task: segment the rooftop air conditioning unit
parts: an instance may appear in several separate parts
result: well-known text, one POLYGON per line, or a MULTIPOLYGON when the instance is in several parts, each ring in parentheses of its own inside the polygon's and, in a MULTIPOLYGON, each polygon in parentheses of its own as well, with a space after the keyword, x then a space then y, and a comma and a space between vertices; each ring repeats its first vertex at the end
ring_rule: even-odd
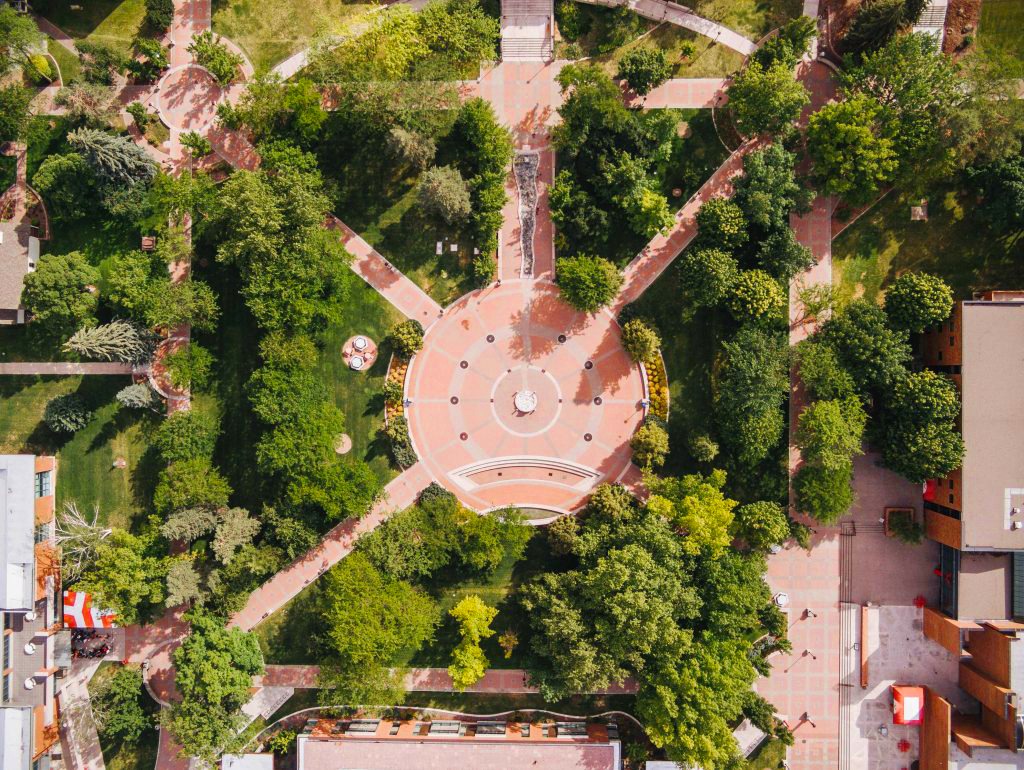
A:
POLYGON ((1024 522, 1019 521, 1015 521, 1011 523, 1010 530, 1019 530, 1024 528, 1024 522))

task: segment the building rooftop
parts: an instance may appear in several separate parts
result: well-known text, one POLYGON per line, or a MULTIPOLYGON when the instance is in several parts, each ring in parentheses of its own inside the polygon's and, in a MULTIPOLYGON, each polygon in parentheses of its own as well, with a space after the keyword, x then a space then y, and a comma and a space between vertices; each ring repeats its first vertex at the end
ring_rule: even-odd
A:
POLYGON ((969 620, 978 621, 994 619, 1005 619, 1011 617, 1012 579, 1013 568, 1011 555, 1006 553, 981 553, 963 552, 960 557, 960 561, 957 615, 959 620, 969 620))
POLYGON ((620 766, 620 746, 617 740, 609 740, 609 728, 601 724, 565 723, 536 724, 447 720, 393 722, 389 720, 321 720, 298 737, 298 770, 449 770, 453 768, 471 768, 477 770, 617 770, 620 766))
POLYGON ((7 708, 0 708, 0 767, 12 770, 21 770, 29 765, 32 741, 32 713, 30 708, 7 708))
POLYGON ((962 329, 962 431, 966 449, 962 470, 962 549, 1024 549, 1024 529, 1011 530, 1012 521, 1024 522, 1024 514, 1012 515, 1012 508, 1024 509, 1024 400, 1021 396, 1021 384, 1024 380, 1024 301, 993 301, 963 302, 962 329))
POLYGON ((0 543, 4 544, 0 552, 0 610, 29 610, 34 604, 35 589, 34 582, 34 534, 35 520, 34 503, 35 457, 30 455, 0 455, 0 543))

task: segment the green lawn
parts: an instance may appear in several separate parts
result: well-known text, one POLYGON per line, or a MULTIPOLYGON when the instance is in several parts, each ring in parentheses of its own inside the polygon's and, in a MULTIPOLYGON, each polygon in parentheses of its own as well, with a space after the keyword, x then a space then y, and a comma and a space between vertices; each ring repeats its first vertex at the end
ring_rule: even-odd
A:
POLYGON ((746 36, 752 40, 756 40, 791 19, 802 14, 802 3, 798 0, 681 0, 681 4, 690 8, 703 17, 717 22, 746 36))
POLYGON ((383 425, 384 404, 382 391, 391 350, 383 345, 378 359, 370 369, 359 372, 352 371, 342 359, 341 350, 346 340, 357 334, 368 336, 379 344, 383 343, 390 327, 405 318, 378 293, 353 273, 349 281, 349 290, 344 321, 326 331, 318 369, 323 380, 333 392, 335 402, 345 415, 346 433, 352 438, 353 448, 349 456, 367 461, 384 484, 397 474, 391 467, 386 448, 376 437, 378 429, 383 425))
POLYGON ((778 770, 786 756, 787 748, 781 741, 772 738, 761 745, 746 762, 747 770, 778 770))
MULTIPOLYGON (((155 765, 159 739, 155 726, 144 731, 136 742, 129 744, 117 741, 101 738, 100 742, 105 765, 108 770, 149 770, 155 765)), ((89 684, 89 689, 94 692, 107 680, 116 673, 118 664, 103 662, 89 684)), ((154 726, 159 706, 145 693, 143 697, 146 710, 154 719, 154 726)))
POLYGON ((981 45, 998 47, 1015 58, 1022 71, 1024 71, 1024 0, 985 0, 981 7, 981 14, 977 36, 981 45))
POLYGON ((617 74, 619 62, 626 53, 637 48, 659 49, 664 51, 670 62, 674 63, 672 78, 726 77, 739 69, 743 61, 742 54, 714 42, 710 38, 669 23, 662 23, 655 26, 651 23, 652 28, 647 34, 616 49, 610 53, 594 56, 593 60, 601 65, 614 78, 617 74), (695 48, 693 55, 683 58, 682 49, 685 42, 691 42, 695 48))
POLYGON ((64 84, 67 84, 75 80, 80 76, 81 70, 79 59, 64 46, 48 38, 47 41, 47 49, 50 54, 57 61, 64 84))
POLYGON ((145 15, 145 0, 90 0, 86 2, 66 0, 45 0, 34 4, 36 11, 74 38, 109 44, 127 52, 131 47, 132 40, 139 35, 143 28, 145 15))
POLYGON ((56 453, 58 458, 57 503, 75 500, 84 513, 99 504, 101 522, 130 529, 144 511, 143 501, 149 498, 158 468, 158 461, 148 442, 160 419, 159 415, 122 409, 113 399, 117 391, 129 384, 128 377, 104 376, 47 378, 0 376, 0 453, 56 453), (88 426, 69 437, 53 434, 42 422, 42 414, 47 402, 55 396, 78 391, 95 412, 88 426), (113 469, 113 459, 124 457, 129 465, 123 469, 113 469))
POLYGON ((269 3, 262 0, 213 0, 213 29, 243 47, 256 69, 267 69, 308 45, 311 39, 318 33, 337 33, 343 31, 348 23, 374 6, 372 3, 347 2, 343 0, 296 0, 286 3, 269 3))
POLYGON ((958 298, 969 298, 974 290, 1019 288, 1024 282, 1024 239, 1021 233, 1005 238, 994 236, 979 218, 970 216, 974 201, 950 184, 936 186, 928 196, 928 222, 910 221, 910 206, 916 202, 894 191, 839 236, 833 243, 833 280, 842 299, 865 297, 878 300, 889 282, 905 270, 920 270, 938 274, 951 284, 958 298))

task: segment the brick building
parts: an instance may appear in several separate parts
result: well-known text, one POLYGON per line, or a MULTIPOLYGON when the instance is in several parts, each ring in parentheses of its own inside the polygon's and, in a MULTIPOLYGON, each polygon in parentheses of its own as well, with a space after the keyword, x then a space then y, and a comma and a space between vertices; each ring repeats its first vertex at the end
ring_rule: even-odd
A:
POLYGON ((1016 622, 1024 617, 1024 358, 1024 292, 989 292, 956 304, 949 320, 923 334, 921 352, 924 365, 951 378, 960 390, 962 409, 960 427, 966 448, 962 466, 945 477, 925 484, 923 504, 926 536, 940 545, 936 576, 939 583, 939 606, 924 608, 924 635, 959 658, 958 686, 977 703, 977 712, 959 712, 933 690, 926 693, 925 718, 921 733, 921 770, 963 768, 977 762, 1023 767, 1024 721, 1018 717, 1018 693, 1024 693, 1024 624, 1016 622))
POLYGON ((5 770, 45 770, 50 766, 48 754, 59 740, 56 698, 56 678, 69 655, 61 630, 59 559, 54 542, 54 488, 56 465, 54 458, 28 455, 0 455, 0 611, 3 615, 2 676, 2 696, 0 700, 0 766, 5 770))

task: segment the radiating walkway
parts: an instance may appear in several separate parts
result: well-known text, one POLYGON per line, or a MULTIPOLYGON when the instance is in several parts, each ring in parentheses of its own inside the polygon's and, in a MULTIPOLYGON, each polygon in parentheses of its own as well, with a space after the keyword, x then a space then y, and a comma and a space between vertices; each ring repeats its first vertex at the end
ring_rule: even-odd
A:
POLYGON ((725 90, 729 82, 729 78, 678 78, 669 80, 652 90, 645 96, 640 96, 630 91, 625 91, 624 100, 629 107, 638 106, 647 109, 669 108, 684 109, 698 109, 724 105, 727 101, 725 90))
POLYGON ((330 216, 326 224, 328 228, 339 233, 340 240, 353 257, 351 268, 408 318, 420 321, 426 329, 442 314, 441 306, 378 252, 364 239, 336 217, 330 216))
POLYGON ((0 375, 131 375, 135 368, 130 364, 114 362, 16 362, 0 364, 0 375))
MULTIPOLYGON (((503 669, 491 668, 486 671, 482 679, 464 691, 474 693, 513 694, 538 694, 538 689, 527 684, 527 675, 523 669, 503 669)), ((265 675, 256 683, 259 687, 278 686, 299 689, 317 689, 320 667, 315 665, 267 665, 265 675)), ((446 668, 414 668, 409 670, 404 682, 405 689, 409 691, 434 692, 450 692, 455 691, 451 678, 446 668)), ((602 695, 631 694, 637 691, 636 681, 630 678, 623 683, 592 691, 586 694, 602 695)))
POLYGON ((613 7, 625 5, 641 16, 660 22, 665 21, 701 34, 746 56, 756 51, 756 44, 742 35, 724 26, 695 14, 686 7, 662 0, 579 0, 592 4, 613 7))
POLYGON ((385 488, 383 497, 365 517, 346 519, 326 534, 318 545, 275 575, 266 583, 251 594, 244 608, 232 617, 230 625, 250 630, 297 595, 302 589, 351 552, 360 535, 370 532, 382 523, 394 512, 412 505, 422 490, 432 481, 421 463, 417 463, 390 482, 385 488))
POLYGON ((626 267, 623 274, 624 282, 619 294, 610 309, 617 314, 627 305, 639 298, 689 244, 697 234, 696 213, 705 201, 715 197, 729 197, 733 192, 732 179, 742 171, 742 160, 747 153, 761 144, 757 141, 748 141, 729 156, 696 193, 684 205, 676 214, 675 224, 667 233, 656 235, 626 267))

